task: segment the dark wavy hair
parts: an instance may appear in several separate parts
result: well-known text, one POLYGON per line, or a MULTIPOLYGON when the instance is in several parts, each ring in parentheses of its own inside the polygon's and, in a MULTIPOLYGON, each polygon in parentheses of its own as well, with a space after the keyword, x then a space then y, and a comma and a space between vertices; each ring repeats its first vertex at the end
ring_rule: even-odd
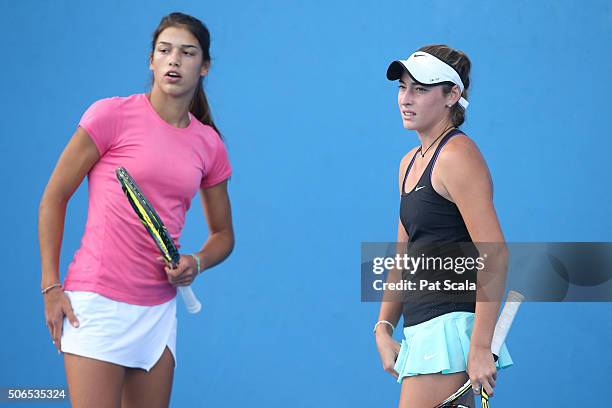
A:
MULTIPOLYGON (((202 64, 210 64, 211 59, 210 54, 210 34, 206 26, 198 19, 192 16, 179 12, 173 12, 163 17, 152 35, 151 52, 151 59, 154 52, 158 37, 166 28, 173 27, 185 28, 197 39, 202 50, 202 64)), ((211 126, 221 137, 221 133, 214 123, 208 101, 203 88, 203 77, 201 77, 191 102, 189 110, 198 120, 204 124, 211 126)))

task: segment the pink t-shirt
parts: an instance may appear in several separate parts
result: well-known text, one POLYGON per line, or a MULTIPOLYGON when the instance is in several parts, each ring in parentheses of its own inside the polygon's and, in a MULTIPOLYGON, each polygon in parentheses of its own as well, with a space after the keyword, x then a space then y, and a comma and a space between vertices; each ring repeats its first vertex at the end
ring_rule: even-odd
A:
POLYGON ((138 305, 154 305, 166 302, 176 296, 176 291, 169 283, 162 264, 156 261, 159 251, 127 200, 115 175, 116 168, 124 166, 156 210, 179 249, 179 239, 191 201, 200 187, 207 188, 225 180, 232 174, 224 144, 212 127, 202 124, 190 114, 190 124, 185 128, 177 128, 164 121, 153 108, 145 94, 137 94, 126 97, 114 97, 96 101, 84 114, 78 124, 89 134, 99 151, 100 159, 91 169, 88 175, 88 217, 81 245, 69 267, 64 286, 67 290, 91 291, 115 300, 138 305))

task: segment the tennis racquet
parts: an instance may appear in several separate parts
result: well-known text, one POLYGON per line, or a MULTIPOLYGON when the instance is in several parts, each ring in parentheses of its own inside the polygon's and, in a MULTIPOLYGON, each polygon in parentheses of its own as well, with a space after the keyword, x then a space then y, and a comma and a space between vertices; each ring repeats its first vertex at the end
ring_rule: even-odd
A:
MULTIPOLYGON (((129 202, 157 246, 166 262, 175 268, 180 259, 179 252, 162 221, 152 206, 136 184, 125 168, 121 167, 116 169, 116 176, 129 202)), ((190 286, 179 286, 177 288, 183 299, 189 313, 198 313, 201 309, 201 305, 190 286)))
MULTIPOLYGON (((496 324, 491 345, 491 349, 495 359, 497 361, 501 347, 505 340, 520 305, 524 298, 522 294, 511 290, 508 294, 505 304, 496 324)), ((471 382, 468 380, 465 384, 443 402, 436 406, 436 408, 469 408, 456 402, 472 388, 471 382)), ((489 408, 489 396, 482 386, 480 395, 482 408, 489 408)))

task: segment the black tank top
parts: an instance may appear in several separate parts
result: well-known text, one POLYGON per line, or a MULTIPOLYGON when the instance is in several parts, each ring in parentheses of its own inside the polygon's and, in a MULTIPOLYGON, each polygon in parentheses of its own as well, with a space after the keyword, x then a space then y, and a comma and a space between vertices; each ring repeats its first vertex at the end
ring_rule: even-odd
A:
MULTIPOLYGON (((423 174, 414 188, 409 192, 405 192, 405 185, 409 172, 420 149, 414 154, 406 171, 403 181, 400 208, 400 219, 409 237, 408 246, 408 251, 423 244, 442 243, 472 243, 471 238, 458 208, 455 204, 443 197, 434 190, 431 180, 431 174, 437 158, 441 150, 451 137, 462 133, 459 129, 454 129, 442 138, 423 174)), ((466 302, 466 296, 461 296, 462 301, 453 302, 453 296, 437 292, 426 296, 413 295, 409 294, 403 306, 404 326, 411 326, 453 311, 475 312, 475 294, 466 302)), ((471 270, 464 276, 475 281, 475 271, 471 270)), ((471 250, 477 251, 474 245, 471 250)))

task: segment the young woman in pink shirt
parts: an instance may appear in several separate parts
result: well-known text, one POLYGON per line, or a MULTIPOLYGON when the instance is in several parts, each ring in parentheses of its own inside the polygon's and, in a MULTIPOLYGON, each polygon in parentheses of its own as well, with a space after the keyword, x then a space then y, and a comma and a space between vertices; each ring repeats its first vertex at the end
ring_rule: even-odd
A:
POLYGON ((70 397, 74 407, 109 406, 168 406, 176 360, 176 287, 191 284, 200 272, 224 260, 233 249, 234 239, 227 183, 231 170, 224 144, 213 122, 202 84, 210 65, 209 32, 199 20, 181 13, 172 13, 162 19, 153 36, 150 65, 154 78, 150 93, 103 99, 96 102, 85 112, 75 133, 63 152, 51 176, 40 204, 39 217, 39 232, 42 266, 41 288, 44 296, 46 323, 58 352, 63 352, 70 397), (170 269, 160 261, 158 250, 129 205, 115 177, 115 169, 122 166, 128 170, 157 211, 177 245, 191 199, 199 191, 210 233, 201 250, 192 254, 182 255, 177 269, 170 269), (87 174, 88 178, 88 218, 81 245, 69 267, 64 284, 60 282, 59 259, 66 209, 69 199, 87 174))

